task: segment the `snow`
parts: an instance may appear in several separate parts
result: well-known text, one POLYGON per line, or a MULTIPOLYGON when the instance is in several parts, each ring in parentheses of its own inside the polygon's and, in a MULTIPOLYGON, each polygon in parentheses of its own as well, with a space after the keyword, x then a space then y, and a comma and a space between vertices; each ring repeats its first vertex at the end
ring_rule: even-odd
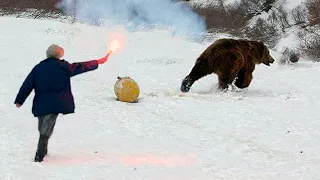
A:
POLYGON ((286 8, 290 10, 300 5, 301 5, 307 1, 305 0, 287 0, 286 3, 286 5, 284 6, 288 7, 286 8))
MULTIPOLYGON (((249 88, 244 90, 231 90, 224 93, 216 91, 217 79, 216 75, 210 75, 196 82, 189 93, 181 95, 179 89, 182 80, 189 72, 198 56, 213 40, 200 43, 187 41, 164 31, 127 32, 120 27, 94 27, 78 24, 69 24, 48 20, 17 19, 8 17, 1 17, 0 40, 1 62, 0 116, 0 179, 28 180, 41 179, 55 180, 74 179, 78 180, 87 179, 93 180, 106 179, 154 180, 159 179, 182 179, 186 180, 197 179, 288 179, 292 180, 305 179, 320 179, 320 133, 319 129, 320 83, 315 75, 320 72, 320 64, 302 60, 295 64, 280 65, 276 62, 269 67, 262 65, 256 67, 253 81, 249 88), (111 55, 107 63, 92 72, 76 76, 72 80, 72 88, 76 105, 76 113, 59 117, 52 137, 49 143, 49 154, 42 163, 34 163, 33 159, 38 138, 37 121, 31 113, 33 92, 19 110, 14 106, 13 101, 25 77, 35 65, 44 58, 46 48, 53 43, 61 45, 66 50, 65 59, 71 62, 82 61, 98 58, 106 54, 109 37, 113 32, 124 36, 124 45, 120 51, 111 55), (123 103, 115 100, 113 89, 118 76, 129 76, 140 85, 140 99, 138 103, 123 103)), ((278 59, 280 54, 272 50, 273 58, 278 59)))

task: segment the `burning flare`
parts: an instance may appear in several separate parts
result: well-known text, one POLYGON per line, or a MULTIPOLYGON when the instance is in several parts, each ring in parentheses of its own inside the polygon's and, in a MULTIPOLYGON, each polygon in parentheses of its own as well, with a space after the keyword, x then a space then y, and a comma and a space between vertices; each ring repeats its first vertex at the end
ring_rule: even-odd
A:
POLYGON ((119 46, 119 42, 117 40, 113 40, 110 45, 110 46, 109 50, 113 52, 117 50, 118 50, 119 46))
POLYGON ((109 45, 109 46, 108 54, 112 54, 110 53, 117 51, 119 49, 120 45, 118 40, 112 40, 109 45))

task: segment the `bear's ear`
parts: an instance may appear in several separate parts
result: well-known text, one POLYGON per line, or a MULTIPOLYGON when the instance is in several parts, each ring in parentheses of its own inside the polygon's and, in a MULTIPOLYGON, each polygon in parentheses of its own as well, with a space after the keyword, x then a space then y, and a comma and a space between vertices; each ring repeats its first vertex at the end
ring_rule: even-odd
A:
POLYGON ((266 48, 265 44, 261 41, 259 41, 259 46, 261 50, 261 52, 264 56, 265 54, 266 53, 268 52, 267 46, 266 48))
POLYGON ((250 42, 248 43, 249 49, 250 50, 251 50, 255 48, 254 44, 250 42))

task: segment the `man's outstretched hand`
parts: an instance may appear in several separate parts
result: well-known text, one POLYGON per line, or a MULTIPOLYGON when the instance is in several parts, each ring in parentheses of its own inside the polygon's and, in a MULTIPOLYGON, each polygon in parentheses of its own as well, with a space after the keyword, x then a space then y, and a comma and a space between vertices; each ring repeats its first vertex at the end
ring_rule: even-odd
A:
POLYGON ((108 58, 111 53, 110 51, 106 56, 99 59, 97 59, 99 65, 100 64, 105 64, 103 63, 107 62, 108 58))
POLYGON ((19 108, 21 107, 21 104, 16 104, 16 107, 19 108))

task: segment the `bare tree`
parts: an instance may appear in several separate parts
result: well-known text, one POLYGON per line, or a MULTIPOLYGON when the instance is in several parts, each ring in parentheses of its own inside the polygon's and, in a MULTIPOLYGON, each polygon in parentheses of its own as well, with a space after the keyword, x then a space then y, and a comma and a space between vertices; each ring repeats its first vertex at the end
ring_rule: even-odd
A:
POLYGON ((205 17, 206 21, 209 31, 219 32, 236 33, 240 33, 243 28, 245 27, 248 22, 250 18, 246 16, 246 12, 241 9, 237 6, 233 5, 225 5, 223 1, 220 0, 215 4, 210 5, 205 7, 199 6, 195 6, 194 9, 198 14, 205 17))
POLYGON ((274 24, 271 22, 265 21, 264 19, 258 18, 256 21, 254 26, 250 27, 246 27, 245 36, 251 39, 263 41, 264 42, 271 48, 275 47, 277 43, 280 38, 280 35, 274 24))
POLYGON ((296 7, 291 11, 291 16, 294 22, 294 25, 298 25, 303 28, 307 26, 308 18, 308 10, 305 6, 301 5, 300 5, 296 7))
MULTIPOLYGON (((37 19, 42 18, 50 18, 54 19, 63 20, 70 18, 72 22, 72 18, 69 17, 64 14, 60 9, 56 7, 56 4, 62 0, 0 0, 0 16, 7 15, 14 15, 17 17, 24 17, 37 19)), ((68 19, 67 22, 70 22, 68 19)))
POLYGON ((319 25, 320 23, 320 0, 307 0, 306 3, 307 9, 308 7, 309 15, 309 19, 308 17, 310 24, 310 26, 317 25, 319 25))
POLYGON ((308 12, 308 13, 307 17, 302 20, 307 21, 308 21, 301 31, 297 34, 297 36, 299 40, 299 47, 302 53, 306 56, 315 61, 320 61, 320 50, 319 52, 320 46, 320 0, 307 0, 306 3, 306 8, 308 12))

